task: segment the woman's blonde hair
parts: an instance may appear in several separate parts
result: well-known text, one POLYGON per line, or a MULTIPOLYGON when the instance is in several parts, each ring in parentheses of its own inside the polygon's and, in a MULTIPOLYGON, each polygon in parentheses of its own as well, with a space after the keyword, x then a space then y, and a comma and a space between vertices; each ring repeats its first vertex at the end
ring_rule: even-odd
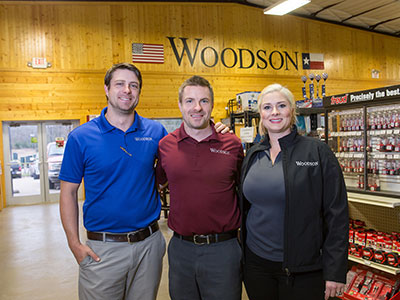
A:
MULTIPOLYGON (((264 101, 262 101, 265 96, 266 95, 275 92, 279 92, 289 103, 289 105, 291 109, 291 118, 290 127, 292 127, 296 122, 296 105, 294 97, 291 91, 285 87, 284 88, 281 84, 275 83, 270 85, 269 85, 263 89, 258 98, 258 108, 261 117, 261 115, 262 107, 261 109, 262 103, 264 101)), ((267 133, 267 129, 265 127, 262 122, 261 118, 260 116, 259 127, 259 134, 262 136, 266 134, 267 133)))

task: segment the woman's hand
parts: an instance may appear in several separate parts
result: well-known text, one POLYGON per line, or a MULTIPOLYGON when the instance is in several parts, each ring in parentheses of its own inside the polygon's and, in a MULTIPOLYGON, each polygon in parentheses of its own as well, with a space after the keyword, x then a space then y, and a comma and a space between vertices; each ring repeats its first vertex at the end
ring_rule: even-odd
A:
POLYGON ((330 281, 326 281, 325 296, 325 300, 328 300, 329 298, 330 297, 343 296, 345 284, 337 282, 330 281))

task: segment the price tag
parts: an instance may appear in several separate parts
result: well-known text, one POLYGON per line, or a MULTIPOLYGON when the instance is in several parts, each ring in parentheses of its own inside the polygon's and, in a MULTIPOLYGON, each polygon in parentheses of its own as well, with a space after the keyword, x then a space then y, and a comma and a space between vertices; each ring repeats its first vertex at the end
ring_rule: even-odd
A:
POLYGON ((394 130, 389 129, 385 131, 387 132, 386 133, 387 135, 391 135, 393 131, 394 130))
POLYGON ((243 143, 249 143, 253 142, 254 136, 253 137, 254 132, 254 128, 252 127, 245 127, 240 129, 240 137, 243 143))
POLYGON ((398 130, 397 128, 395 131, 394 129, 394 134, 399 134, 400 132, 399 128, 398 130))

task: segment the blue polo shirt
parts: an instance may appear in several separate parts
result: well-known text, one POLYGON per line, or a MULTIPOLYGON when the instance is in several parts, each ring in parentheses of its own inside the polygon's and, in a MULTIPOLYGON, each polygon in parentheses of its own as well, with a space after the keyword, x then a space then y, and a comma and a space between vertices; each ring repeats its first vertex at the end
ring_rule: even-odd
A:
POLYGON ((135 111, 135 120, 131 127, 125 132, 113 126, 106 120, 105 115, 108 108, 104 108, 100 116, 76 128, 69 134, 59 178, 64 181, 75 183, 80 183, 84 177, 85 193, 85 199, 83 207, 83 218, 85 228, 90 231, 121 232, 133 231, 147 226, 153 221, 159 218, 161 206, 156 188, 154 166, 157 155, 158 143, 167 133, 164 127, 158 122, 141 117, 135 111))

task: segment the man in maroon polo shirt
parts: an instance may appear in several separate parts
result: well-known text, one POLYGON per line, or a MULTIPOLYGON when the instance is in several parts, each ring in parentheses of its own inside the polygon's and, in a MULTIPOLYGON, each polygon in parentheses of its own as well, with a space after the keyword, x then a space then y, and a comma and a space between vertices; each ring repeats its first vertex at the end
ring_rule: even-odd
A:
POLYGON ((172 300, 241 300, 241 274, 240 269, 241 251, 237 238, 237 230, 241 224, 236 191, 243 154, 243 150, 240 140, 233 134, 218 134, 210 120, 213 106, 213 90, 208 81, 200 76, 193 76, 184 82, 179 90, 179 106, 183 119, 181 127, 162 139, 159 144, 159 162, 157 166, 157 180, 162 184, 168 181, 170 192, 170 212, 167 224, 174 232, 168 247, 169 271, 169 291, 172 300))

